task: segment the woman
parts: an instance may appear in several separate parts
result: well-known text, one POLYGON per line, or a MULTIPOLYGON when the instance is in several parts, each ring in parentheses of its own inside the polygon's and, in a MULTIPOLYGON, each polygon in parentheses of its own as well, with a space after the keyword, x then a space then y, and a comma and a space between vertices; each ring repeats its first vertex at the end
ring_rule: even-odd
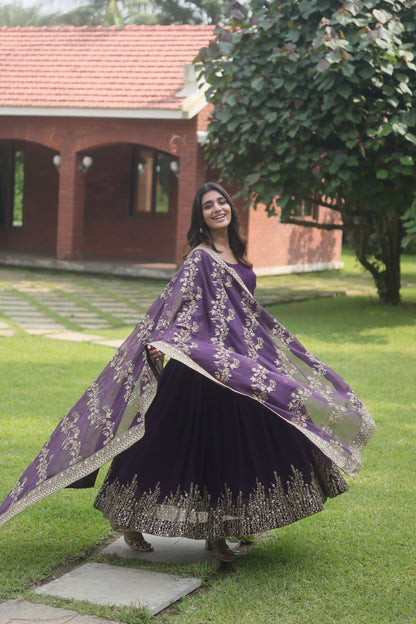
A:
POLYGON ((0 524, 33 502, 63 487, 92 485, 96 470, 109 459, 114 460, 94 504, 113 524, 123 530, 126 542, 135 550, 151 550, 141 533, 206 538, 220 561, 232 561, 232 553, 226 548, 226 536, 253 533, 282 526, 322 510, 326 498, 348 490, 338 467, 354 477, 360 468, 360 452, 374 430, 373 421, 348 384, 304 348, 295 337, 269 315, 254 299, 255 276, 246 257, 246 244, 240 234, 238 216, 228 193, 216 183, 205 184, 196 193, 188 236, 189 252, 183 265, 97 379, 57 427, 51 437, 0 508, 0 524), (163 369, 164 354, 171 358, 163 369))

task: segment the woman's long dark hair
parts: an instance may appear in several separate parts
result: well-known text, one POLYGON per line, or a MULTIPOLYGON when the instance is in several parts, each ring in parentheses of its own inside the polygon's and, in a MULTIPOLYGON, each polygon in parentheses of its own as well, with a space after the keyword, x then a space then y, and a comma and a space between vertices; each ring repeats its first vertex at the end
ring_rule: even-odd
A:
POLYGON ((202 209, 202 196, 213 189, 218 192, 225 198, 231 209, 231 221, 228 227, 229 245, 237 261, 249 267, 253 265, 246 259, 247 241, 243 236, 240 230, 240 222, 238 214, 233 202, 227 191, 218 184, 213 182, 207 182, 196 191, 193 202, 190 227, 187 234, 187 246, 186 255, 193 249, 202 243, 206 243, 215 251, 219 253, 215 246, 213 238, 209 230, 204 221, 202 209))

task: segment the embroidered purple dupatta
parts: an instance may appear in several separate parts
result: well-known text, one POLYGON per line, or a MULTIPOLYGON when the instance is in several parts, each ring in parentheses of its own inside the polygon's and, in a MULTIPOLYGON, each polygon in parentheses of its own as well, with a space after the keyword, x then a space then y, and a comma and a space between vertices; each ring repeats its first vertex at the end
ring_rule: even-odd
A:
POLYGON ((376 427, 364 406, 343 379, 304 348, 294 336, 261 307, 247 289, 235 270, 224 262, 218 254, 205 248, 197 248, 191 252, 176 275, 169 283, 102 372, 58 425, 47 442, 16 484, 0 508, 0 525, 33 503, 85 477, 144 436, 146 413, 157 391, 158 370, 147 357, 145 346, 150 343, 166 354, 219 384, 256 400, 298 429, 329 458, 349 475, 356 476, 360 468, 360 453, 376 427))

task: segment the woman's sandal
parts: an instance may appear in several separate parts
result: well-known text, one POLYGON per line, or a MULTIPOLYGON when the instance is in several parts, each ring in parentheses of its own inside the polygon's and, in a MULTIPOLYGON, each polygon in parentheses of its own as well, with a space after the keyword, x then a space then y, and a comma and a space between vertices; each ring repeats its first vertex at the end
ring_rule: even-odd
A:
POLYGON ((141 552, 149 552, 154 550, 150 543, 145 540, 142 533, 137 531, 129 530, 125 530, 123 533, 124 539, 127 545, 133 550, 141 552))
POLYGON ((217 540, 212 540, 214 541, 206 540, 205 543, 205 549, 213 551, 218 561, 222 563, 231 563, 235 561, 234 553, 227 545, 225 539, 221 539, 217 540))

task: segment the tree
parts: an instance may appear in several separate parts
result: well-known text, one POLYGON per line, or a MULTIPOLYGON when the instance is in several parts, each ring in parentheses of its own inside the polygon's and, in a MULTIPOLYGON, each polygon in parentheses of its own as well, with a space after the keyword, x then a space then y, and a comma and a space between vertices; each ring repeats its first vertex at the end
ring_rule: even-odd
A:
POLYGON ((341 212, 344 229, 350 230, 358 259, 373 275, 381 301, 396 304, 400 301, 400 261, 402 230, 401 216, 411 206, 416 194, 416 97, 412 88, 416 75, 415 62, 416 2, 412 0, 346 0, 342 3, 335 0, 252 0, 250 18, 232 21, 229 28, 217 28, 217 40, 200 52, 201 74, 209 85, 207 97, 215 105, 208 131, 207 159, 222 172, 223 178, 241 185, 243 194, 265 204, 270 215, 274 212, 272 199, 277 197, 283 221, 311 225, 296 218, 298 206, 319 203, 341 212))
POLYGON ((43 14, 40 9, 40 5, 32 7, 24 7, 18 3, 10 3, 0 6, 0 26, 12 27, 23 26, 42 26, 47 24, 52 16, 43 14))
POLYGON ((197 24, 200 23, 211 23, 216 24, 221 20, 229 16, 232 2, 225 0, 195 0, 191 1, 185 0, 155 0, 160 12, 160 22, 164 24, 175 23, 197 24))
POLYGON ((87 0, 83 3, 73 1, 73 8, 64 12, 59 12, 46 14, 40 11, 40 7, 25 8, 18 4, 8 4, 0 7, 0 25, 13 26, 43 25, 54 26, 58 25, 89 26, 121 26, 129 24, 190 24, 215 23, 229 18, 232 13, 232 6, 237 3, 230 0, 87 0))
POLYGON ((61 14, 57 15, 55 22, 60 25, 69 25, 80 26, 84 25, 93 26, 122 26, 128 24, 154 24, 158 21, 153 0, 142 0, 138 2, 137 0, 86 0, 85 3, 61 14))
POLYGON ((215 23, 229 16, 232 4, 231 0, 117 0, 87 0, 85 3, 61 15, 57 19, 60 24, 68 23, 74 25, 114 25, 121 26, 127 24, 169 24, 174 23, 187 24, 215 23))

